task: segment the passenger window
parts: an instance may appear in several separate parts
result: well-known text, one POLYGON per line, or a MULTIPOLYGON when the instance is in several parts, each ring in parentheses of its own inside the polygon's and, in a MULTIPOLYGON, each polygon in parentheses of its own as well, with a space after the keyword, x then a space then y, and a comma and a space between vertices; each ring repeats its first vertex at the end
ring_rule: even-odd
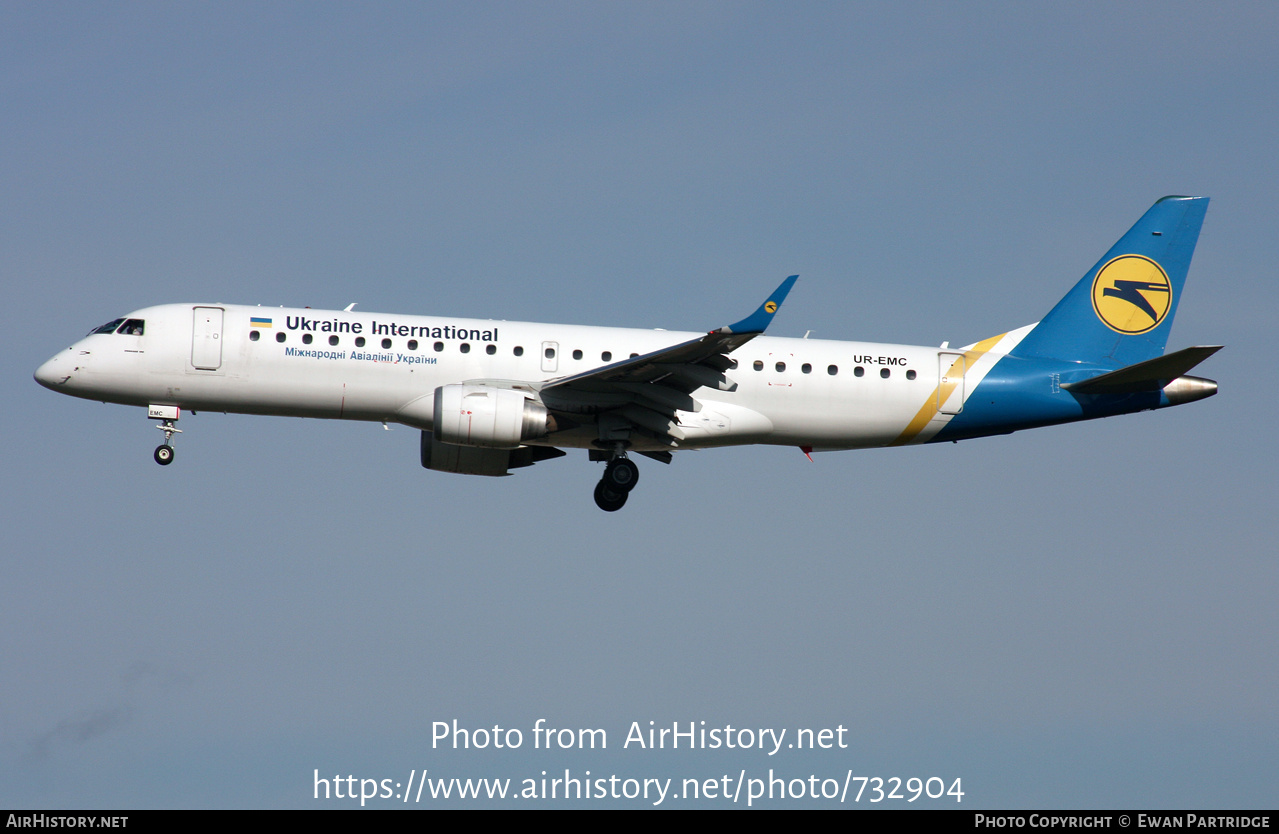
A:
POLYGON ((363 336, 358 336, 355 340, 355 347, 364 347, 366 341, 363 336))
POLYGON ((312 343, 313 339, 312 335, 309 333, 305 333, 307 334, 303 334, 302 339, 303 343, 308 345, 312 343))
POLYGON ((909 380, 915 380, 917 375, 915 370, 908 370, 906 373, 906 378, 909 380))
POLYGON ((254 342, 258 341, 260 337, 260 331, 256 330, 251 330, 249 334, 249 339, 254 342))
POLYGON ((282 331, 278 331, 276 335, 276 342, 282 343, 286 341, 286 333, 282 331))
POLYGON ((339 337, 336 335, 331 335, 328 340, 330 346, 337 346, 339 343, 339 337))
POLYGON ((469 353, 470 349, 470 343, 461 343, 459 347, 460 352, 464 354, 469 353))
POLYGON ((786 364, 783 362, 777 362, 775 366, 775 370, 780 373, 786 371, 786 364))
POLYGON ((812 370, 812 367, 810 363, 804 363, 801 367, 802 373, 806 374, 810 374, 812 370))
POLYGON ((612 358, 612 355, 610 351, 604 351, 601 355, 601 360, 605 362, 610 362, 612 358))
POLYGON ((384 349, 390 349, 392 345, 392 341, 388 338, 384 338, 381 342, 381 347, 384 349))
POLYGON ((523 346, 516 346, 513 350, 514 355, 518 357, 523 355, 524 351, 523 346))
POLYGON ((412 339, 407 342, 407 347, 409 351, 416 351, 418 348, 418 344, 417 340, 412 339))
POLYGON ((832 376, 837 375, 838 371, 838 367, 835 365, 830 365, 827 369, 828 374, 832 376))
POLYGON ((738 363, 736 359, 729 359, 729 369, 738 369, 738 363))
POLYGON ((555 358, 556 353, 554 347, 547 347, 544 351, 544 355, 546 359, 551 359, 555 358))
POLYGON ((439 341, 435 341, 433 345, 434 352, 442 352, 444 349, 444 343, 439 341))
POLYGON ((854 373, 855 377, 860 377, 864 376, 864 368, 861 366, 856 366, 854 369, 854 373))
POLYGON ((574 360, 581 360, 583 356, 583 352, 579 349, 577 349, 572 352, 572 356, 574 360))
POLYGON ((637 353, 631 353, 629 356, 630 359, 638 358, 639 354, 637 353))
POLYGON ((880 377, 887 380, 890 376, 891 372, 889 368, 883 368, 880 372, 880 377))
POLYGON ((752 366, 755 371, 762 371, 763 367, 763 362, 760 360, 755 360, 752 366))

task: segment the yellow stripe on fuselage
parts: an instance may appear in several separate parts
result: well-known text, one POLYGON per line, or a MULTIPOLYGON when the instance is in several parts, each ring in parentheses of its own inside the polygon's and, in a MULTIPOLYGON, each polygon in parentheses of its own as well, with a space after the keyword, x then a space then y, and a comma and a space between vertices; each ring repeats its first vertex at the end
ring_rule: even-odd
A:
POLYGON ((945 376, 948 381, 944 383, 940 382, 901 434, 888 445, 893 446, 902 445, 912 442, 929 423, 939 411, 939 406, 945 403, 967 371, 983 356, 993 348, 1006 334, 1000 334, 977 343, 954 362, 945 376))

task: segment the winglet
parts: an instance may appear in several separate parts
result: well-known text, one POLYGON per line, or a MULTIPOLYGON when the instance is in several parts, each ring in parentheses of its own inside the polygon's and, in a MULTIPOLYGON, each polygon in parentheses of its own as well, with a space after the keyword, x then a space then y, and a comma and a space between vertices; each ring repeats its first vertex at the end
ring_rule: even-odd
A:
POLYGON ((778 310, 797 279, 799 275, 792 275, 784 280, 781 284, 756 311, 749 316, 735 323, 710 332, 712 334, 756 334, 763 333, 778 310))

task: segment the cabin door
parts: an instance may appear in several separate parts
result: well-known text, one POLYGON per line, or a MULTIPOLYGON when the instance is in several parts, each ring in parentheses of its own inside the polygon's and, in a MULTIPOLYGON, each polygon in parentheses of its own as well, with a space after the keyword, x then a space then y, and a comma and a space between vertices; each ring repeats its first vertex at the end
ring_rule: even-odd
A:
POLYGON ((223 308, 211 307, 194 307, 193 311, 192 366, 201 370, 216 370, 220 368, 222 353, 223 308))
POLYGON ((939 372, 939 383, 937 389, 937 408, 940 413, 954 415, 962 412, 965 395, 966 358, 963 353, 942 352, 938 354, 939 372))

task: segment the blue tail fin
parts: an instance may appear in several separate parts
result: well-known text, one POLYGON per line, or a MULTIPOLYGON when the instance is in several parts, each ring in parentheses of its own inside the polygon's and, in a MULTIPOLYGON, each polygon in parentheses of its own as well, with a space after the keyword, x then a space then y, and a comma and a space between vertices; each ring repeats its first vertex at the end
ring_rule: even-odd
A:
POLYGON ((1208 198, 1171 196, 1160 199, 1110 250, 1011 352, 1015 356, 1066 359, 1120 367, 1162 356, 1208 204, 1208 198))

